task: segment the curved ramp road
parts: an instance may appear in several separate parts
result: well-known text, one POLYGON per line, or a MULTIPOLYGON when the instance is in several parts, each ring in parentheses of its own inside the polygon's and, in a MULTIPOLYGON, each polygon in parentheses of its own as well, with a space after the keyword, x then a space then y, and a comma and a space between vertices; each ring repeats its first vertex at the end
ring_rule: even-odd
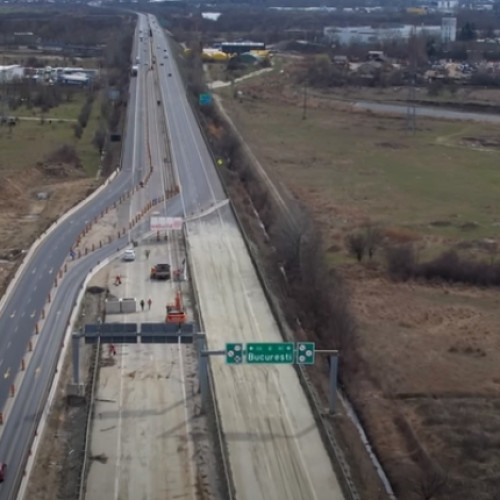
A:
MULTIPOLYGON (((123 150, 122 169, 110 185, 70 217, 58 223, 57 227, 43 241, 24 270, 6 303, 0 318, 0 408, 4 407, 12 384, 18 371, 42 309, 45 305, 55 277, 68 255, 69 249, 86 224, 129 189, 143 175, 136 159, 144 156, 142 150, 143 142, 137 141, 136 132, 142 125, 144 104, 140 90, 143 84, 142 78, 132 79, 129 99, 127 121, 127 135, 123 150)), ((61 283, 59 291, 45 322, 30 363, 27 368, 21 387, 17 388, 17 394, 2 431, 0 442, 0 460, 9 464, 5 481, 0 487, 0 500, 10 500, 14 498, 24 457, 23 452, 29 449, 33 436, 31 432, 37 410, 43 407, 54 364, 57 357, 69 314, 80 283, 98 258, 115 249, 111 246, 78 263, 61 283)), ((145 16, 140 16, 138 25, 146 25, 145 16)))
MULTIPOLYGON (((211 361, 218 405, 220 410, 224 436, 228 446, 231 469, 238 499, 261 500, 341 500, 343 495, 293 367, 289 366, 226 366, 219 357, 211 361)), ((283 341, 268 305, 235 220, 228 206, 226 206, 196 221, 188 223, 189 244, 200 301, 200 308, 210 349, 223 349, 225 342, 283 341)), ((183 209, 186 215, 203 211, 225 198, 216 170, 186 98, 177 69, 170 56, 159 69, 163 75, 160 81, 168 122, 172 153, 181 180, 183 209)), ((159 30, 154 30, 154 48, 159 58, 165 47, 170 54, 168 42, 159 30)))

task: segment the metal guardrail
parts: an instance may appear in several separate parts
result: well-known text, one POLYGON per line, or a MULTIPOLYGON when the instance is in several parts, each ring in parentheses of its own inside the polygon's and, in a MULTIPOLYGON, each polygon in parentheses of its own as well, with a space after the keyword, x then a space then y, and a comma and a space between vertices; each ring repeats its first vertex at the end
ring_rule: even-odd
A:
POLYGON ((89 402, 86 423, 86 428, 83 452, 83 462, 81 468, 78 495, 78 500, 83 500, 86 492, 86 482, 89 466, 89 452, 92 433, 92 423, 94 411, 94 407, 95 391, 97 383, 99 370, 101 349, 100 339, 99 337, 95 349, 95 355, 93 365, 93 371, 92 380, 88 394, 89 402))

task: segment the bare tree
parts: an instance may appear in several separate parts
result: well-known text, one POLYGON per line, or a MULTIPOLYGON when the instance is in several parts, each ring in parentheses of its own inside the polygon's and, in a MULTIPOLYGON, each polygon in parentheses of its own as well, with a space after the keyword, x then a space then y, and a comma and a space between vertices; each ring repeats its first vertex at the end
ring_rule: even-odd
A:
POLYGON ((93 144, 98 150, 100 155, 102 155, 104 148, 106 140, 106 134, 103 128, 99 128, 98 131, 97 129, 93 138, 93 144))
POLYGON ((362 261, 365 255, 367 248, 367 239, 365 235, 359 232, 348 235, 347 242, 349 252, 354 256, 355 256, 358 262, 362 261))
POLYGON ((418 477, 411 486, 414 493, 422 500, 431 500, 441 493, 445 487, 448 479, 447 474, 436 468, 429 468, 431 469, 421 471, 418 477))

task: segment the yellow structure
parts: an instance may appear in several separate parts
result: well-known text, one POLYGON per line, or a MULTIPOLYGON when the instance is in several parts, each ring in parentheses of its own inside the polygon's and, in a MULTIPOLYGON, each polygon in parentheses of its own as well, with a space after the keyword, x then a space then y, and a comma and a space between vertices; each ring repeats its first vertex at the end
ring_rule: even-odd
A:
POLYGON ((227 62, 230 58, 231 56, 217 49, 211 49, 205 48, 202 52, 202 60, 206 62, 227 62))
POLYGON ((266 59, 270 58, 270 51, 268 50, 251 50, 250 53, 254 54, 260 58, 262 59, 266 59))
POLYGON ((408 7, 405 11, 409 14, 420 15, 426 15, 427 13, 427 9, 423 7, 408 7))

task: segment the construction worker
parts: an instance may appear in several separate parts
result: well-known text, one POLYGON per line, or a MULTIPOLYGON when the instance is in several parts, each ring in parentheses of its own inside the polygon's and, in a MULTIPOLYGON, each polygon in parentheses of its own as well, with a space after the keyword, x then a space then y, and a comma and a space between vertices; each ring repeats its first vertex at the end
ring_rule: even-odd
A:
POLYGON ((149 311, 151 309, 152 301, 150 297, 147 302, 148 306, 149 311))
POLYGON ((115 279, 115 286, 121 285, 121 276, 119 275, 117 275, 115 279))
POLYGON ((140 304, 142 311, 144 311, 144 309, 145 303, 143 299, 141 299, 140 304))
POLYGON ((150 250, 148 249, 146 249, 145 252, 146 259, 149 259, 150 254, 150 250))

